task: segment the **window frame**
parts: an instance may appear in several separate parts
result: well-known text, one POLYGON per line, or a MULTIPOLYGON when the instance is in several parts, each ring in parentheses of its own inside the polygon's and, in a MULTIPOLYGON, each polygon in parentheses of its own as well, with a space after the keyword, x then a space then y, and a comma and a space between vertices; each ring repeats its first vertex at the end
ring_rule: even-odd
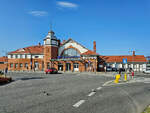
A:
POLYGON ((80 57, 80 53, 75 49, 73 48, 69 48, 65 50, 64 50, 61 56, 67 57, 71 57, 76 56, 80 57))

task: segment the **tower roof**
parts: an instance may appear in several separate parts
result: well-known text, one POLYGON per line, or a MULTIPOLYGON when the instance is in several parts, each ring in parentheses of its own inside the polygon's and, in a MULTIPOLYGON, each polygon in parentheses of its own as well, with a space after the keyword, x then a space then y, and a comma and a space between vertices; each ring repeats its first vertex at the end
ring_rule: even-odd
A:
POLYGON ((54 34, 56 33, 52 30, 51 29, 48 33, 54 34))
POLYGON ((45 39, 49 38, 53 39, 57 39, 55 35, 54 36, 55 32, 51 30, 48 32, 48 34, 45 39))

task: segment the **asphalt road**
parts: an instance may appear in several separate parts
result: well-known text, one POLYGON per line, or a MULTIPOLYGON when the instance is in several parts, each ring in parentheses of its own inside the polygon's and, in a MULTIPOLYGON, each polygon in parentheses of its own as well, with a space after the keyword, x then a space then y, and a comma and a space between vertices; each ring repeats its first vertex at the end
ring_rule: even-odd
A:
POLYGON ((150 103, 150 83, 139 82, 135 83, 115 85, 111 86, 102 86, 107 83, 113 78, 98 75, 78 74, 56 74, 48 75, 35 73, 31 74, 27 73, 25 74, 17 73, 19 74, 14 74, 9 75, 14 78, 15 81, 9 84, 0 86, 0 113, 141 113, 146 106, 150 103))

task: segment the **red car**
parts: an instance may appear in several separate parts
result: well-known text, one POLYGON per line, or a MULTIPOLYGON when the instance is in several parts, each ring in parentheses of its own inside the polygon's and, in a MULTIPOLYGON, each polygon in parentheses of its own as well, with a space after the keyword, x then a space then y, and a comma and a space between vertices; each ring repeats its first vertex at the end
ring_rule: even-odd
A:
POLYGON ((50 69, 46 69, 45 72, 47 74, 49 74, 56 73, 54 74, 58 73, 57 69, 55 68, 48 68, 50 69))

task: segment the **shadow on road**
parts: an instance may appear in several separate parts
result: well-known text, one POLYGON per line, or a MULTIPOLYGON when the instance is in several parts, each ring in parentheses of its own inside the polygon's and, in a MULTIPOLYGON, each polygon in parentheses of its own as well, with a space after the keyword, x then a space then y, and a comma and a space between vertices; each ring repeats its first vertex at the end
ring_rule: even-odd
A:
POLYGON ((26 77, 24 78, 20 78, 20 80, 26 80, 39 79, 44 79, 44 77, 26 77))

